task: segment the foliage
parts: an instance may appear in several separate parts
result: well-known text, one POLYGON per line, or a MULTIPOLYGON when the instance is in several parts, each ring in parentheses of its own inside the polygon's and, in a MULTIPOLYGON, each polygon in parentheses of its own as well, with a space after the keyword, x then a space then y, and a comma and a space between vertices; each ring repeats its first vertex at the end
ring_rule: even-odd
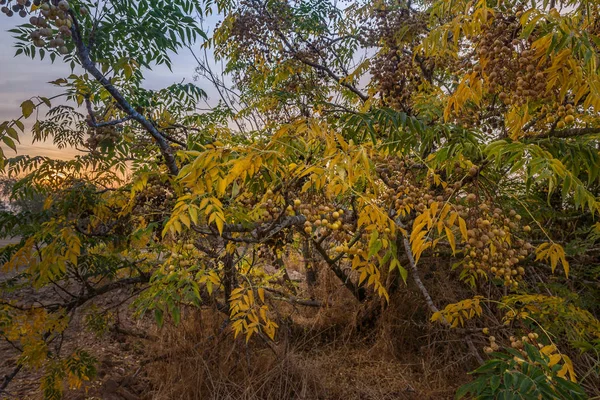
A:
POLYGON ((496 329, 499 341, 541 331, 557 346, 551 348, 510 340, 518 350, 495 354, 474 374, 480 376, 460 393, 487 398, 516 395, 584 398, 583 389, 598 395, 598 315, 600 176, 599 130, 598 5, 593 0, 537 3, 481 1, 358 2, 251 0, 209 2, 148 0, 91 2, 76 0, 22 2, 11 0, 4 14, 24 13, 31 19, 12 31, 18 56, 65 61, 72 71, 50 83, 63 92, 54 98, 36 96, 21 102, 21 117, 0 123, 0 167, 10 180, 8 196, 16 207, 0 214, 0 237, 19 236, 20 242, 0 249, 1 270, 12 275, 0 285, 0 331, 20 351, 19 365, 45 370, 42 385, 46 398, 58 398, 64 379, 74 387, 93 376, 93 357, 83 352, 65 356, 53 346, 68 328, 75 310, 82 309, 89 329, 102 335, 110 323, 110 309, 97 309, 96 300, 124 287, 133 298, 138 316, 152 314, 159 326, 181 323, 187 309, 210 309, 224 318, 226 332, 247 341, 278 342, 280 326, 294 323, 288 307, 339 307, 328 293, 316 296, 315 288, 330 276, 370 315, 364 320, 382 318, 401 291, 418 292, 424 317, 466 340, 469 353, 481 357, 474 343, 496 329), (156 66, 171 68, 171 53, 191 50, 199 63, 197 73, 216 87, 220 103, 206 112, 198 111, 207 94, 198 85, 182 82, 157 90, 144 89, 146 71, 156 66), (29 118, 34 140, 51 140, 60 148, 75 147, 82 153, 68 161, 24 156, 8 158, 5 153, 15 148, 29 118), (60 291, 66 296, 58 303, 43 299, 33 307, 23 296, 23 288, 60 291), (210 36, 201 29, 199 17, 218 12, 224 19, 210 36), (303 283, 290 279, 292 257, 302 260, 303 283), (215 71, 209 49, 224 69, 215 71), (579 386, 562 378, 580 376, 579 386))
POLYGON ((492 358, 472 373, 478 377, 468 384, 463 386, 457 391, 456 398, 463 398, 469 393, 478 399, 537 399, 541 398, 548 399, 583 399, 587 398, 581 388, 577 385, 564 378, 564 366, 560 364, 561 356, 557 354, 552 354, 550 346, 544 347, 540 350, 534 345, 525 342, 524 351, 520 352, 514 349, 508 349, 502 353, 498 352, 490 354, 492 358))

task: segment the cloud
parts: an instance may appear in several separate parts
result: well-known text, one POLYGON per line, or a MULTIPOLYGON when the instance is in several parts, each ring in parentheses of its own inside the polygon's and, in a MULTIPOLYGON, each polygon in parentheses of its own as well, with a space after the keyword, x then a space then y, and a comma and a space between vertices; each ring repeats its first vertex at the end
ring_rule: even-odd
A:
POLYGON ((49 157, 54 159, 67 160, 72 159, 76 155, 81 153, 76 150, 71 148, 59 149, 55 146, 50 143, 44 142, 36 142, 35 144, 31 144, 23 143, 17 146, 18 154, 21 155, 40 156, 44 156, 49 157))

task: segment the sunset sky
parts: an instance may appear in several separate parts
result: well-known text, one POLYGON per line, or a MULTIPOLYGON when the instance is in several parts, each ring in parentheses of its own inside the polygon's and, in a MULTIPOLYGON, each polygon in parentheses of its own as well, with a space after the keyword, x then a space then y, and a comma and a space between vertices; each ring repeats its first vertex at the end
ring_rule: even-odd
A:
MULTIPOLYGON (((16 118, 20 116, 20 104, 25 100, 37 95, 48 97, 61 92, 47 82, 70 75, 70 67, 58 60, 53 65, 48 58, 32 60, 22 55, 15 57, 14 41, 7 30, 27 21, 18 17, 9 18, 0 14, 0 121, 16 118)), ((183 80, 192 83, 196 62, 188 50, 184 48, 179 55, 172 55, 173 67, 172 73, 165 67, 160 67, 146 73, 147 80, 144 86, 148 89, 158 89, 183 80)), ((31 135, 22 135, 21 143, 18 147, 19 154, 42 155, 54 158, 65 159, 71 158, 77 151, 71 149, 59 150, 50 143, 43 143, 37 142, 32 144, 31 135)), ((209 84, 200 81, 195 83, 209 94, 209 103, 215 100, 209 84)), ((14 152, 7 148, 3 147, 8 157, 14 156, 14 152)), ((29 117, 27 128, 33 123, 33 117, 29 117)))

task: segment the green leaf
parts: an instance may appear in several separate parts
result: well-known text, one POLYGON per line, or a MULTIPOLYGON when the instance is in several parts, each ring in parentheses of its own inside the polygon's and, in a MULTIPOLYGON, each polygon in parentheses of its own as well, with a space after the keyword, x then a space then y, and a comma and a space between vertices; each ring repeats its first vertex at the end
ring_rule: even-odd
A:
POLYGON ((499 388, 501 381, 500 377, 497 375, 492 375, 490 378, 490 387, 494 392, 499 388))
POLYGON ((30 100, 25 100, 21 105, 22 113, 25 118, 28 118, 33 112, 35 108, 35 104, 30 100))
POLYGON ((8 137, 9 136, 4 136, 2 139, 5 144, 13 150, 16 151, 16 146, 12 138, 8 137))
POLYGON ((159 327, 162 327, 164 320, 164 315, 162 310, 157 308, 154 311, 155 319, 159 327))

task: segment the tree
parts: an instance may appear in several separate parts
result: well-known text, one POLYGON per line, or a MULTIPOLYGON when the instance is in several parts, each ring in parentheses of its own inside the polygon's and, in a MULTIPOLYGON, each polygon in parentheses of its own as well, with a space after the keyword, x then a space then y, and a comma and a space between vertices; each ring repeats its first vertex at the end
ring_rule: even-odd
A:
POLYGON ((329 270, 366 309, 360 323, 366 326, 381 317, 398 291, 417 290, 433 321, 464 336, 467 350, 483 363, 482 355, 474 343, 493 333, 482 352, 492 359, 476 373, 487 374, 462 391, 486 398, 510 397, 517 387, 532 395, 578 398, 597 389, 597 369, 583 370, 585 364, 596 365, 599 339, 597 267, 599 173, 596 2, 541 3, 444 1, 351 3, 343 7, 328 1, 248 0, 216 3, 224 21, 209 39, 190 15, 210 12, 214 4, 189 1, 108 1, 102 4, 66 1, 9 4, 2 11, 31 15, 30 22, 14 30, 18 55, 61 59, 84 70, 52 83, 64 87, 67 106, 41 96, 22 103, 22 118, 0 124, 2 142, 12 148, 23 123, 38 108, 49 107, 46 117, 37 117, 33 131, 37 138, 51 138, 60 146, 86 147, 87 153, 70 161, 23 157, 3 160, 5 172, 23 176, 13 190, 13 196, 45 195, 45 209, 3 217, 1 234, 22 236, 21 244, 3 248, 4 270, 23 270, 36 286, 78 287, 63 303, 24 308, 19 298, 2 301, 0 330, 5 338, 19 345, 23 355, 15 373, 25 365, 46 368, 43 386, 46 397, 58 397, 64 376, 77 383, 93 375, 93 359, 82 350, 64 357, 50 346, 67 326, 72 311, 119 287, 149 284, 136 301, 141 312, 153 312, 158 323, 181 320, 181 308, 210 306, 226 316, 230 331, 248 340, 277 340, 280 302, 320 308, 328 299, 300 297, 286 270, 284 252, 318 256, 322 264, 306 262, 307 281, 312 285, 329 270), (192 45, 200 37, 222 62, 233 83, 229 86, 201 59, 198 72, 218 87, 222 104, 205 114, 195 111, 205 92, 193 85, 176 84, 160 91, 143 90, 143 71, 155 64, 170 65, 169 53, 192 45), (456 271, 447 285, 469 295, 445 305, 434 296, 423 273, 429 264, 456 271), (86 117, 73 105, 85 107, 86 117))

